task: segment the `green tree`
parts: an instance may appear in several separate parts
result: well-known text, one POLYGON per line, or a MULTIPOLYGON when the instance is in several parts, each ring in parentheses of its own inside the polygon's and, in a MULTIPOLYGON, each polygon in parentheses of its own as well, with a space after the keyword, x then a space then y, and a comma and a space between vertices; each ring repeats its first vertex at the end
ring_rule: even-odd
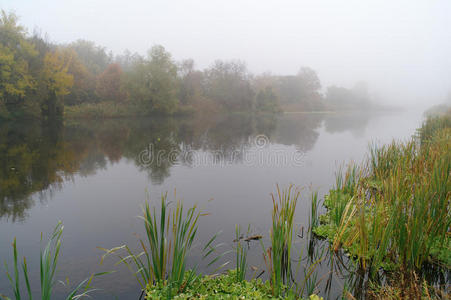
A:
POLYGON ((27 41, 25 29, 21 26, 17 24, 18 19, 16 15, 12 13, 9 14, 2 10, 0 20, 0 116, 7 116, 19 107, 24 103, 26 94, 35 87, 35 82, 29 71, 29 60, 38 54, 31 43, 27 41))
POLYGON ((148 53, 148 59, 141 62, 137 62, 127 77, 128 82, 127 87, 132 100, 139 104, 145 112, 173 113, 176 110, 178 102, 177 95, 177 68, 171 57, 170 53, 165 50, 162 46, 156 44, 148 53))
POLYGON ((70 93, 70 89, 73 84, 73 75, 69 74, 68 70, 71 59, 71 57, 66 57, 63 52, 59 50, 55 50, 55 51, 47 53, 44 59, 44 64, 41 76, 42 83, 47 91, 47 97, 43 97, 41 104, 41 111, 44 117, 48 118, 61 117, 63 113, 64 107, 62 97, 70 93))
POLYGON ((87 102, 97 102, 98 100, 95 92, 96 90, 96 77, 83 62, 78 55, 76 51, 72 48, 68 47, 60 48, 60 50, 64 57, 64 61, 68 61, 68 67, 67 72, 73 76, 73 84, 70 89, 70 93, 65 96, 64 99, 65 105, 76 105, 81 104, 87 102))
POLYGON ((83 64, 89 71, 95 75, 97 75, 104 71, 110 63, 112 59, 111 57, 107 55, 105 47, 98 46, 92 41, 81 40, 77 40, 76 42, 71 43, 68 47, 74 50, 83 64))

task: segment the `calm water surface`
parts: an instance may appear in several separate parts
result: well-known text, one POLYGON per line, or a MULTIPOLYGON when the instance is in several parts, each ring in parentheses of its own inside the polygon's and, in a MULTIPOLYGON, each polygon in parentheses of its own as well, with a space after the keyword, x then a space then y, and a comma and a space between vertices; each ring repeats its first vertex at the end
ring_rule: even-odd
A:
MULTIPOLYGON (((187 206, 197 203, 211 214, 200 220, 198 245, 203 245, 215 232, 222 231, 218 242, 225 242, 224 251, 232 249, 236 223, 246 229, 251 224, 251 233, 264 235, 266 245, 271 215, 271 195, 277 185, 286 186, 291 183, 303 188, 297 211, 296 225, 307 227, 310 206, 309 202, 311 190, 318 190, 321 198, 334 183, 334 174, 344 162, 360 161, 364 158, 370 142, 386 143, 394 139, 408 139, 420 125, 422 117, 419 112, 376 114, 287 114, 276 116, 234 115, 221 117, 129 119, 98 121, 69 121, 63 126, 46 126, 38 123, 0 124, 0 261, 12 261, 11 241, 16 237, 20 255, 25 255, 32 270, 32 288, 39 293, 38 264, 40 232, 49 233, 60 219, 64 225, 62 256, 59 265, 58 279, 70 279, 69 284, 74 285, 94 272, 116 269, 117 272, 97 279, 94 286, 105 290, 93 294, 94 299, 139 299, 139 287, 127 270, 113 266, 115 259, 107 259, 104 265, 99 265, 101 252, 97 247, 109 248, 127 243, 133 248, 137 248, 137 237, 143 234, 142 222, 137 218, 146 199, 158 203, 161 193, 169 190, 169 198, 173 199, 174 188, 187 206)), ((326 279, 322 284, 322 293, 329 298, 337 298, 343 287, 343 277, 330 270, 330 266, 325 261, 320 267, 318 277, 331 277, 330 289, 326 291, 326 279)), ((265 269, 261 257, 261 246, 251 244, 250 265, 265 269)), ((211 272, 200 259, 198 246, 192 252, 188 263, 204 272, 211 272)), ((0 275, 0 292, 9 295, 10 290, 2 268, 0 275)), ((59 299, 66 289, 62 284, 57 284, 56 291, 59 299)), ((296 246, 300 252, 307 242, 297 237, 296 246)))

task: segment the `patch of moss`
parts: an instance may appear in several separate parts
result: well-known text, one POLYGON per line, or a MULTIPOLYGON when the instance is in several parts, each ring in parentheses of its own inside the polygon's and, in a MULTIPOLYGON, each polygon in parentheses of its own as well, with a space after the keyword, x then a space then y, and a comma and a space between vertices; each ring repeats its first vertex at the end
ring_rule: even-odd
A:
MULTIPOLYGON (((183 292, 179 293, 175 290, 169 290, 168 286, 160 283, 152 286, 148 286, 146 293, 146 299, 168 299, 168 295, 172 299, 188 300, 189 299, 216 299, 220 300, 225 299, 254 299, 258 300, 269 299, 295 299, 294 295, 289 290, 285 297, 273 297, 271 287, 269 281, 264 282, 260 279, 255 279, 248 281, 236 282, 236 270, 229 270, 226 274, 215 276, 200 276, 191 286, 186 286, 183 292)), ((309 299, 316 300, 323 299, 313 294, 309 299)))

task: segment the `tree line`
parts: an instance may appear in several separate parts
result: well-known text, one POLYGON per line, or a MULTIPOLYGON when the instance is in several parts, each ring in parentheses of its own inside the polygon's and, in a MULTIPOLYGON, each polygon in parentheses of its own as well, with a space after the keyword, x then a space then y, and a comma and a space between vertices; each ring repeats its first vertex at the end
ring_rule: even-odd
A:
POLYGON ((87 114, 91 110, 111 110, 111 115, 140 115, 189 113, 201 111, 262 111, 277 112, 292 107, 297 110, 310 111, 324 110, 341 107, 343 103, 354 107, 356 102, 368 102, 369 97, 364 85, 353 89, 330 87, 325 96, 321 92, 321 83, 315 71, 303 66, 295 76, 281 76, 268 73, 254 75, 249 72, 245 63, 239 60, 222 61, 218 60, 204 70, 197 70, 192 59, 175 61, 167 50, 161 45, 154 45, 145 56, 127 51, 120 55, 115 55, 91 41, 80 40, 67 44, 56 44, 50 42, 38 32, 30 34, 19 24, 17 15, 2 10, 0 21, 0 119, 27 117, 48 118, 58 118, 64 116, 64 110, 75 113, 87 114))

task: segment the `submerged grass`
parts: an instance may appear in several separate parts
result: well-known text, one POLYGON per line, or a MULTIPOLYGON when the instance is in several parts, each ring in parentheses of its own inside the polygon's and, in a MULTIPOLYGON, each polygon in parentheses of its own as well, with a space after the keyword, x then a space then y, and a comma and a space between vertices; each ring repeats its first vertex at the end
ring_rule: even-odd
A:
POLYGON ((342 245, 359 260, 360 266, 374 274, 381 268, 413 274, 421 273, 421 269, 425 263, 439 264, 448 269, 451 265, 451 241, 449 231, 451 224, 450 201, 451 189, 451 111, 447 114, 438 118, 429 118, 418 131, 419 135, 406 142, 394 142, 386 146, 371 148, 368 160, 360 167, 349 167, 345 173, 337 175, 337 183, 325 200, 325 205, 328 209, 327 214, 320 217, 322 224, 314 230, 316 234, 330 238, 336 251, 342 245))

